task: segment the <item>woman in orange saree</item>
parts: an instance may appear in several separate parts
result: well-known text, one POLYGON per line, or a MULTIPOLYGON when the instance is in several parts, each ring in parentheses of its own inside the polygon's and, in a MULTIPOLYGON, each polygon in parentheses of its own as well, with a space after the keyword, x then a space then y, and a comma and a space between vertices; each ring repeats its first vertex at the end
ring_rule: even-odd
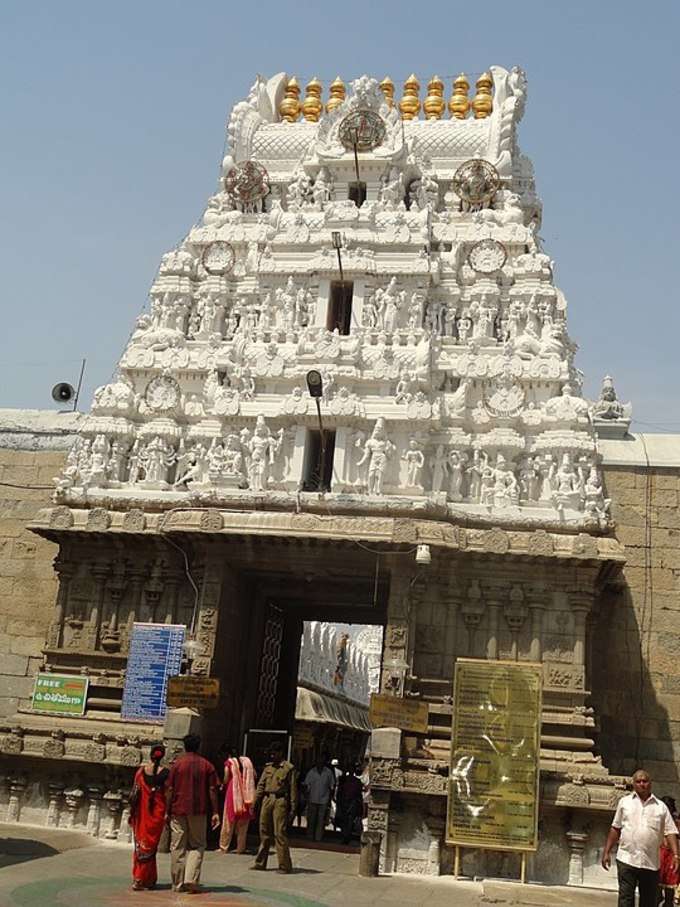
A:
POLYGON ((164 787, 168 776, 168 768, 160 768, 160 763, 165 754, 165 747, 161 744, 152 745, 150 762, 143 764, 136 772, 131 798, 131 812, 130 821, 134 836, 133 873, 133 890, 153 889, 157 881, 156 855, 165 824, 166 810, 164 787))

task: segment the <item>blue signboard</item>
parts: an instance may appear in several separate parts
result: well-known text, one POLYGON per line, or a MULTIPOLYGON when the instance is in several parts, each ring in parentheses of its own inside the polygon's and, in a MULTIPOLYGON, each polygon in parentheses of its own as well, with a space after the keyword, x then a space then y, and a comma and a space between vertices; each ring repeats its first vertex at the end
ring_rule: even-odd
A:
POLYGON ((121 717, 126 720, 161 721, 165 718, 167 678, 180 673, 186 628, 182 625, 135 623, 132 630, 121 710, 121 717))

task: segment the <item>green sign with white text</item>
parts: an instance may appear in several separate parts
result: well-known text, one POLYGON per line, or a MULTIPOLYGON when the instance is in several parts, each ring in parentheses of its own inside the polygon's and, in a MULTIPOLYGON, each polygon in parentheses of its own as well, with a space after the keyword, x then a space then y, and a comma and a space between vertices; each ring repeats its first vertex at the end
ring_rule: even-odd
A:
POLYGON ((37 711, 80 716, 84 714, 88 687, 88 678, 81 676, 70 676, 45 673, 41 673, 36 676, 33 698, 33 709, 37 711))

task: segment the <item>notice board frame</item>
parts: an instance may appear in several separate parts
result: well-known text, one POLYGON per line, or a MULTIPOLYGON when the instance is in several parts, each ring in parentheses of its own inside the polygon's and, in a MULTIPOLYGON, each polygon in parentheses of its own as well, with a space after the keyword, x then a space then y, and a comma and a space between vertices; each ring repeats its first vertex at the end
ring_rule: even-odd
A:
POLYGON ((467 658, 460 658, 456 660, 453 688, 453 704, 450 767, 447 796, 446 843, 456 846, 456 876, 459 865, 459 848, 478 849, 518 853, 522 855, 522 876, 525 876, 526 854, 537 851, 539 845, 538 832, 540 777, 540 741, 542 717, 542 692, 543 670, 541 663, 467 658), (464 834, 456 834, 452 827, 452 789, 454 782, 454 759, 457 759, 459 733, 461 729, 461 686, 465 669, 473 666, 489 672, 490 676, 498 668, 524 672, 533 676, 536 682, 534 706, 533 749, 535 754, 533 796, 533 836, 530 843, 515 844, 498 840, 487 844, 464 834))

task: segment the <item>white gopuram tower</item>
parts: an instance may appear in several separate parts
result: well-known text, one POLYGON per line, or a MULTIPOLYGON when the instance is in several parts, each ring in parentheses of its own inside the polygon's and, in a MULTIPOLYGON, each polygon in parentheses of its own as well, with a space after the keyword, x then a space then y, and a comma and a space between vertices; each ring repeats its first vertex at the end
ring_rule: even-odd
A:
MULTIPOLYGON (((385 625, 379 681, 383 694, 419 698, 429 705, 428 737, 391 736, 390 748, 374 746, 370 828, 382 833, 384 868, 433 874, 450 868, 451 852, 444 840, 455 659, 469 657, 542 663, 543 677, 541 764, 542 844, 529 869, 535 879, 600 884, 593 841, 607 827, 618 786, 595 752, 596 719, 588 699, 599 638, 590 630, 603 590, 623 561, 622 547, 612 538, 589 404, 584 398, 566 323, 566 304, 538 235, 542 215, 531 164, 516 143, 527 92, 524 72, 493 67, 477 79, 472 99, 467 78, 459 75, 447 102, 442 80, 431 78, 422 106, 416 76, 407 79, 398 105, 391 80, 333 81, 325 106, 317 79, 303 89, 287 74, 256 80, 246 100, 235 105, 228 123, 228 155, 200 222, 162 259, 147 312, 139 317, 113 383, 100 388, 56 486, 55 506, 42 512, 32 528, 59 544, 60 589, 44 649, 47 670, 88 672, 97 736, 85 749, 78 719, 60 722, 64 765, 88 763, 88 784, 103 768, 137 765, 159 728, 125 725, 118 710, 133 622, 185 623, 193 639, 192 671, 222 679, 222 708, 206 724, 206 749, 254 728, 286 728, 291 722, 302 621, 385 625)), ((12 752, 44 758, 51 727, 21 713, 7 730, 12 752)), ((595 405, 594 416, 614 431, 627 414, 613 395, 595 405)), ((471 867, 470 871, 515 873, 511 863, 471 867)))

